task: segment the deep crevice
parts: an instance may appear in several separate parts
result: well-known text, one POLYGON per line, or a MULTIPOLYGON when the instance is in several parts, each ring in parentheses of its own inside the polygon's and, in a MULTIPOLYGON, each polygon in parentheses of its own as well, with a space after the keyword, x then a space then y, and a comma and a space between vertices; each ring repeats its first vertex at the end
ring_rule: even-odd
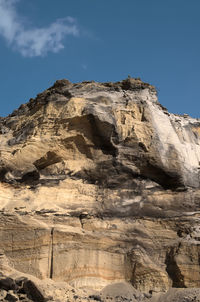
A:
POLYGON ((172 287, 179 288, 186 288, 184 281, 184 277, 181 273, 180 269, 177 264, 175 258, 175 254, 176 256, 177 252, 176 248, 173 247, 167 252, 165 262, 166 266, 166 270, 169 276, 172 281, 172 287))
POLYGON ((54 262, 53 264, 54 251, 53 247, 54 243, 54 226, 51 230, 51 252, 50 267, 50 279, 53 279, 53 266, 54 262))
POLYGON ((72 118, 68 120, 69 125, 68 127, 68 131, 76 130, 78 132, 82 133, 84 137, 88 138, 93 143, 95 148, 100 149, 101 149, 104 154, 110 154, 114 156, 116 156, 116 149, 114 145, 113 145, 111 141, 111 136, 113 140, 113 134, 116 139, 117 139, 117 135, 114 128, 114 125, 111 124, 105 121, 102 121, 97 117, 91 114, 88 114, 81 117, 78 117, 72 118))

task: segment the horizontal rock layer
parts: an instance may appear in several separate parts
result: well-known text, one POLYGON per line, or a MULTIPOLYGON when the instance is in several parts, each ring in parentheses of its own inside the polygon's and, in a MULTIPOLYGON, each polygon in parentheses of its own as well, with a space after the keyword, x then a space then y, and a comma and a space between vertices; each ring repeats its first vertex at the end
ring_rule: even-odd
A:
POLYGON ((65 281, 78 288, 91 288, 100 290, 106 285, 116 282, 130 282, 135 288, 144 292, 153 291, 165 291, 171 287, 198 287, 200 280, 200 231, 199 227, 200 209, 200 120, 193 119, 186 115, 182 116, 171 114, 159 104, 155 88, 137 79, 129 79, 116 83, 102 83, 88 82, 73 84, 66 80, 57 81, 54 85, 15 111, 9 116, 0 120, 0 230, 0 248, 2 252, 2 266, 7 258, 7 264, 19 271, 33 275, 41 279, 50 278, 57 281, 65 281))

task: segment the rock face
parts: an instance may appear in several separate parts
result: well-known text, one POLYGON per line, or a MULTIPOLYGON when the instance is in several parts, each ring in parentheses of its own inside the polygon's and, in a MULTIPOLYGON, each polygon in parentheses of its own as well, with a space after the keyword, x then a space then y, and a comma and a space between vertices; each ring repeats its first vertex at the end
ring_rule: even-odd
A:
POLYGON ((171 114, 159 104, 155 88, 137 79, 130 78, 116 83, 104 83, 86 82, 73 84, 66 80, 57 81, 54 85, 5 118, 0 118, 0 229, 1 269, 8 266, 41 279, 49 278, 58 281, 65 281, 77 288, 89 288, 100 290, 110 284, 117 282, 129 282, 138 290, 143 292, 154 291, 166 291, 171 287, 182 288, 199 287, 200 281, 200 120, 193 119, 186 115, 182 116, 171 114))

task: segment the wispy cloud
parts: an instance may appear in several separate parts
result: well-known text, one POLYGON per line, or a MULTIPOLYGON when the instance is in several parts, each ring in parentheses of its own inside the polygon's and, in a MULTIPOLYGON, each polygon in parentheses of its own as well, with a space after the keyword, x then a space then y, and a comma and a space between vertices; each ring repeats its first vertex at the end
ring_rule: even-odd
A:
POLYGON ((8 45, 12 47, 26 57, 44 56, 49 52, 58 53, 64 46, 64 38, 68 35, 76 36, 80 33, 77 25, 76 20, 71 17, 67 17, 63 19, 59 19, 54 22, 47 27, 41 28, 34 28, 26 29, 21 17, 17 14, 16 7, 16 3, 21 0, 0 0, 0 35, 4 37, 8 43, 8 45))

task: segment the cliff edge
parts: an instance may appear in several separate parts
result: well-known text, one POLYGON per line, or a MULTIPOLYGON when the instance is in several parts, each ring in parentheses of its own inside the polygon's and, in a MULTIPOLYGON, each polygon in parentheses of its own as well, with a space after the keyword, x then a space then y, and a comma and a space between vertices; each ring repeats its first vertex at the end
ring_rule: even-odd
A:
POLYGON ((57 282, 64 281, 79 290, 89 289, 99 291, 116 283, 130 283, 136 291, 147 293, 156 293, 165 292, 171 288, 197 288, 200 283, 200 230, 199 224, 200 214, 200 120, 191 118, 187 115, 182 116, 171 114, 158 102, 156 88, 138 79, 129 78, 115 83, 106 83, 86 82, 73 84, 67 80, 59 80, 52 86, 5 118, 0 118, 0 247, 3 259, 0 263, 2 271, 7 267, 16 271, 43 279, 49 278, 57 282))

